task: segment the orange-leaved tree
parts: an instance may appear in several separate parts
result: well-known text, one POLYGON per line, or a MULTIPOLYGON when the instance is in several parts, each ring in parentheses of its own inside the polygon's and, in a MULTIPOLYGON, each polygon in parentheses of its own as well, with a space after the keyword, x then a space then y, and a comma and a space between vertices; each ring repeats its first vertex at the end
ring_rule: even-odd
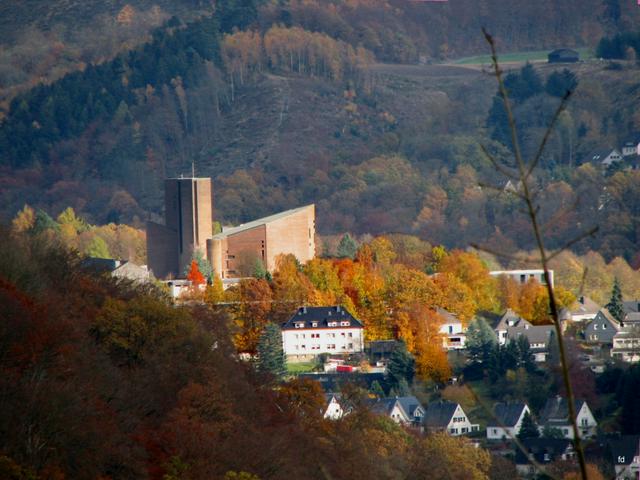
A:
POLYGON ((192 260, 189 272, 187 275, 187 279, 191 282, 194 287, 198 287, 199 285, 203 285, 206 281, 203 275, 200 271, 197 264, 196 260, 192 260))

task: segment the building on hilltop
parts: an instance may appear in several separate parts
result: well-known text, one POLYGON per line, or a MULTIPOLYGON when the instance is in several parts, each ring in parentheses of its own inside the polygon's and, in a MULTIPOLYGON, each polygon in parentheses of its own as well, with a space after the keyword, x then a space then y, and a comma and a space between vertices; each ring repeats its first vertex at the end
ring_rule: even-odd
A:
POLYGON ((281 326, 284 352, 289 361, 303 361, 308 360, 322 353, 337 354, 347 354, 362 353, 364 345, 364 325, 341 306, 333 306, 329 307, 300 307, 290 319, 281 326))
POLYGON ((268 272, 276 269, 276 259, 279 255, 292 254, 303 264, 315 257, 315 208, 313 204, 279 213, 235 227, 227 228, 217 235, 213 235, 213 205, 212 184, 210 178, 182 177, 165 180, 165 223, 147 222, 147 253, 149 267, 156 277, 163 279, 183 278, 197 249, 211 264, 215 273, 224 280, 253 275, 260 262, 268 272))
POLYGON ((224 279, 250 275, 254 272, 257 264, 261 262, 265 269, 271 273, 275 270, 277 256, 285 254, 293 254, 301 263, 305 263, 315 257, 315 206, 312 204, 279 213, 230 228, 225 228, 221 233, 217 234, 208 242, 207 255, 211 261, 214 271, 224 279))
POLYGON ((152 222, 147 222, 147 253, 149 267, 158 278, 176 278, 181 277, 190 264, 194 250, 198 250, 206 257, 207 240, 213 236, 213 202, 211 178, 173 178, 165 180, 165 225, 152 222))
POLYGON ((561 48, 553 51, 548 54, 548 63, 575 63, 579 61, 579 52, 575 50, 566 48, 561 48))

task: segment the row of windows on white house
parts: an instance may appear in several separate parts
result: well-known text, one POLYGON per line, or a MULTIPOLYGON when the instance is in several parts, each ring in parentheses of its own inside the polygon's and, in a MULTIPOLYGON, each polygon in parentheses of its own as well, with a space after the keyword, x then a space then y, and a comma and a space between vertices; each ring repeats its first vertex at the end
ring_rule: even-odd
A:
MULTIPOLYGON (((309 338, 317 338, 317 339, 326 337, 327 338, 336 338, 337 333, 333 332, 329 332, 323 335, 319 333, 313 333, 309 334, 309 338)), ((339 337, 349 338, 353 338, 353 332, 341 332, 339 337)), ((301 334, 294 334, 294 338, 297 339, 301 338, 303 339, 307 338, 305 333, 301 334)))
MULTIPOLYGON (((351 323, 348 321, 331 321, 327 323, 328 328, 329 327, 336 327, 340 326, 347 327, 351 326, 351 323)), ((305 322, 295 322, 294 325, 296 329, 301 328, 305 328, 305 322)), ((311 328, 316 328, 320 325, 318 321, 311 322, 311 328)))
MULTIPOLYGON (((348 343, 337 347, 336 344, 328 344, 323 347, 329 350, 336 350, 340 349, 347 350, 353 350, 353 343, 348 343)), ((307 351, 307 347, 306 343, 301 345, 293 345, 294 350, 303 351, 307 351)), ((320 350, 322 345, 317 344, 313 344, 309 346, 309 350, 320 350)))

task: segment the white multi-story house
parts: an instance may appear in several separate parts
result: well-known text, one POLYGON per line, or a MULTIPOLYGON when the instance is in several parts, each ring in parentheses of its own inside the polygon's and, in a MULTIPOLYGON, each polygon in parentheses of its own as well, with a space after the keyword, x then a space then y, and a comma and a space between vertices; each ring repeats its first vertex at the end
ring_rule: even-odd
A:
POLYGON ((439 331, 443 338, 443 348, 446 350, 459 350, 465 348, 466 336, 466 327, 465 329, 462 322, 456 315, 438 307, 436 311, 445 322, 440 326, 439 331))
POLYGON ((288 361, 306 361, 322 353, 337 354, 351 354, 364 352, 364 326, 347 311, 339 305, 330 307, 300 307, 294 315, 286 322, 282 326, 283 349, 288 361))
POLYGON ((472 424, 461 406, 457 403, 445 401, 431 403, 426 410, 424 419, 426 431, 435 432, 441 431, 453 436, 461 435, 480 430, 478 424, 472 424))
POLYGON ((613 347, 610 352, 613 359, 620 360, 625 362, 634 363, 640 361, 640 327, 635 325, 622 327, 613 337, 613 347))
POLYGON ((530 413, 529 407, 523 403, 498 403, 495 408, 493 419, 487 424, 487 439, 493 440, 514 439, 520 432, 523 419, 526 413, 530 413))

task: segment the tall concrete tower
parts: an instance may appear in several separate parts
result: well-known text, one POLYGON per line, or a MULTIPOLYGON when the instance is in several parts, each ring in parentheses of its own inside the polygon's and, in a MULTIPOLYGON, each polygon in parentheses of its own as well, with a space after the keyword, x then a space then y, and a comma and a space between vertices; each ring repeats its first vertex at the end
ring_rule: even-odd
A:
POLYGON ((158 278, 181 277, 190 264, 192 256, 194 250, 199 250, 206 259, 207 240, 213 237, 213 202, 211 178, 173 178, 165 180, 165 226, 150 221, 147 226, 147 250, 149 267, 158 278))

